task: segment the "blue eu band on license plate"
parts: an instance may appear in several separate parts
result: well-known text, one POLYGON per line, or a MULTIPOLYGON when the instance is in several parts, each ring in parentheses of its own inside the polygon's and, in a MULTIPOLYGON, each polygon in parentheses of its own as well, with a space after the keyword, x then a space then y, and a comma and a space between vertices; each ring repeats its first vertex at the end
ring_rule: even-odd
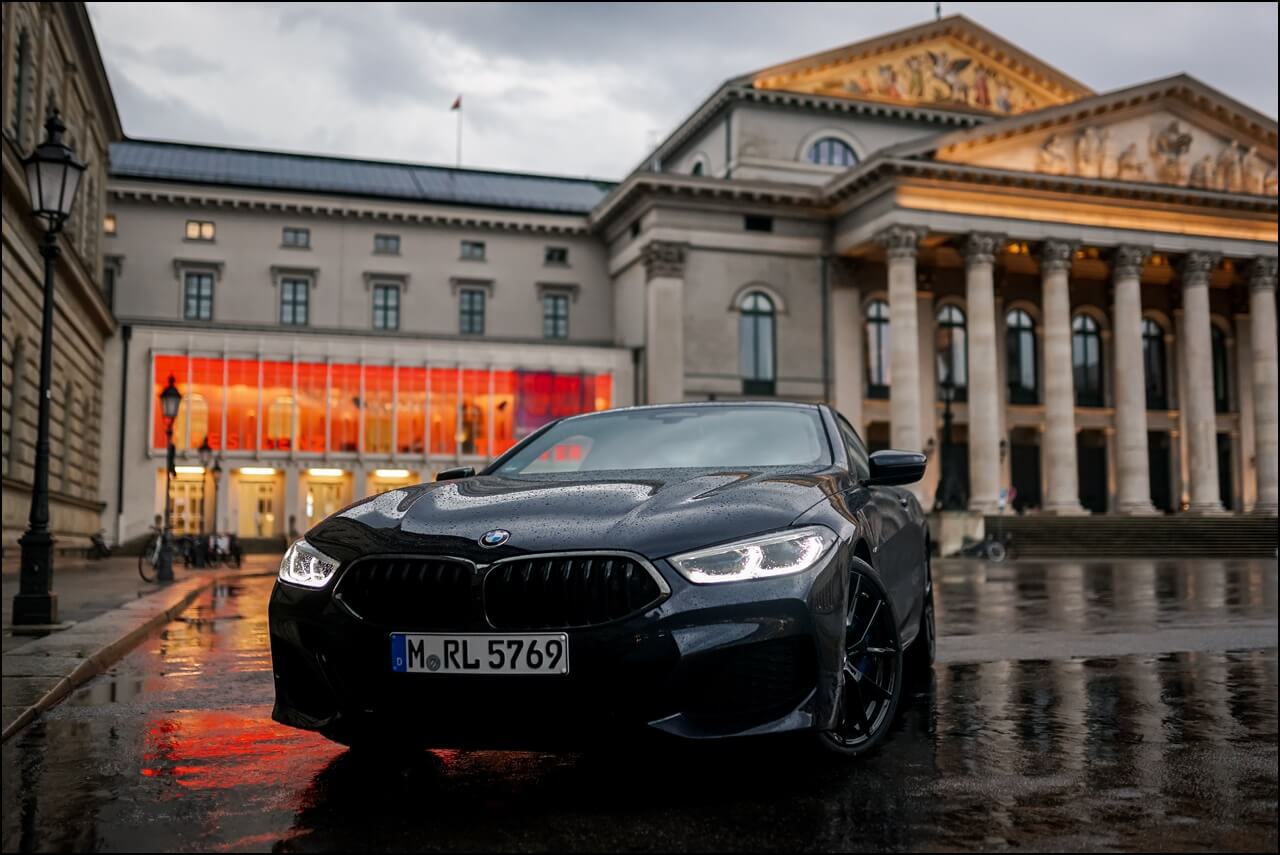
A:
POLYGON ((391 667, 394 672, 459 675, 471 674, 494 675, 563 675, 569 672, 569 649, 567 633, 474 634, 391 633, 391 667))

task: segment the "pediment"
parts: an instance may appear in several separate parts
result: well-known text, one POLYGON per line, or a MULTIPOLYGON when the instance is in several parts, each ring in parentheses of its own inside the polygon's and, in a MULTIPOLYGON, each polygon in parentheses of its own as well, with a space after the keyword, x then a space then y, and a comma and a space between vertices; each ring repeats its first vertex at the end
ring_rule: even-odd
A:
POLYGON ((755 88, 1007 115, 1014 115, 1066 103, 1093 93, 1089 89, 1020 51, 969 20, 957 16, 767 69, 750 77, 755 88))
POLYGON ((1252 125, 1230 121, 1230 111, 1218 105, 1200 103, 1170 93, 1153 99, 1113 99, 1115 103, 1078 111, 1074 116, 1059 116, 1057 121, 1023 122, 1023 127, 1000 128, 1001 122, 941 141, 934 153, 935 160, 1006 170, 1095 179, 1153 183, 1198 189, 1272 196, 1277 194, 1275 132, 1273 122, 1269 134, 1252 125))

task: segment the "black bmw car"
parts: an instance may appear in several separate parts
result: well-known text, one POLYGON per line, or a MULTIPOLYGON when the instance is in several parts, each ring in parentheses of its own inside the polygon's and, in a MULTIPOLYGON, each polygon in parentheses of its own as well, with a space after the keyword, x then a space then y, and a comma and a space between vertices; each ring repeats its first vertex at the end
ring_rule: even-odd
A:
POLYGON ((900 450, 869 453, 848 421, 827 406, 779 403, 694 403, 613 410, 557 420, 527 438, 478 474, 466 468, 442 473, 436 482, 395 490, 358 502, 318 524, 287 550, 269 606, 277 720, 356 747, 553 747, 640 731, 699 740, 809 730, 831 750, 855 756, 876 746, 890 726, 909 671, 930 669, 934 652, 932 593, 926 523, 915 497, 898 486, 921 478, 925 456, 900 450))

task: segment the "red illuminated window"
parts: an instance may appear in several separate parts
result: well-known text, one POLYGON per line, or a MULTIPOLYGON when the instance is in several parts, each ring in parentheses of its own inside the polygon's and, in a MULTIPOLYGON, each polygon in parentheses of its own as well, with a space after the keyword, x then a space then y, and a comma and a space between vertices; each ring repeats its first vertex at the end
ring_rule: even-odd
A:
POLYGON ((364 432, 364 452, 375 454, 390 454, 392 445, 393 400, 393 379, 394 369, 390 366, 380 366, 366 365, 364 369, 364 391, 363 402, 364 432))
MULTIPOLYGON (((152 407, 154 412, 153 433, 153 448, 162 449, 167 447, 165 424, 160 404, 159 396, 167 386, 169 377, 173 376, 175 384, 185 398, 188 391, 188 358, 184 355, 177 356, 161 355, 154 358, 152 407)), ((181 405, 173 426, 173 440, 176 448, 186 448, 186 400, 181 405)))
POLYGON ((494 445, 491 455, 498 456, 508 449, 516 442, 515 421, 516 372, 507 370, 493 372, 493 399, 492 412, 494 445))
POLYGON ((397 368, 396 413, 396 445, 398 453, 422 455, 425 450, 426 432, 425 427, 427 395, 427 372, 425 368, 401 366, 397 368))
POLYGON ((268 361, 262 363, 262 397, 264 413, 261 449, 268 451, 286 451, 292 448, 294 408, 293 385, 293 363, 268 361))
POLYGON ((305 452, 320 453, 325 450, 325 417, 328 365, 321 363, 298 363, 297 368, 297 390, 298 450, 305 452))
POLYGON ((330 368, 329 408, 330 428, 330 451, 341 452, 358 452, 361 392, 360 385, 361 365, 333 364, 330 368))
POLYGON ((190 402, 191 442, 198 447, 207 439, 210 448, 217 450, 223 449, 222 423, 224 400, 224 361, 220 358, 193 357, 191 361, 191 388, 187 397, 190 402))
POLYGON ((489 370, 464 369, 462 373, 462 398, 459 416, 459 454, 487 456, 489 452, 488 432, 490 419, 489 370))
POLYGON ((227 364, 227 450, 255 450, 259 415, 260 364, 258 360, 230 359, 227 364))
POLYGON ((458 370, 454 368, 432 368, 430 372, 430 390, 429 413, 431 432, 430 454, 454 456, 457 448, 458 420, 457 404, 458 382, 458 370))

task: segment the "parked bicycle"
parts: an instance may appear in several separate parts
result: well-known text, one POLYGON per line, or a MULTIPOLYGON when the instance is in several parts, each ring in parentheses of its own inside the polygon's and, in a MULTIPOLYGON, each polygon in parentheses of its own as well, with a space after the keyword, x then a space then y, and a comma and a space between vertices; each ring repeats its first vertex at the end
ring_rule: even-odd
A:
POLYGON ((152 526, 152 533, 138 558, 138 567, 140 576, 145 582, 154 583, 157 579, 156 569, 160 560, 160 554, 163 541, 162 530, 156 526, 152 526))

